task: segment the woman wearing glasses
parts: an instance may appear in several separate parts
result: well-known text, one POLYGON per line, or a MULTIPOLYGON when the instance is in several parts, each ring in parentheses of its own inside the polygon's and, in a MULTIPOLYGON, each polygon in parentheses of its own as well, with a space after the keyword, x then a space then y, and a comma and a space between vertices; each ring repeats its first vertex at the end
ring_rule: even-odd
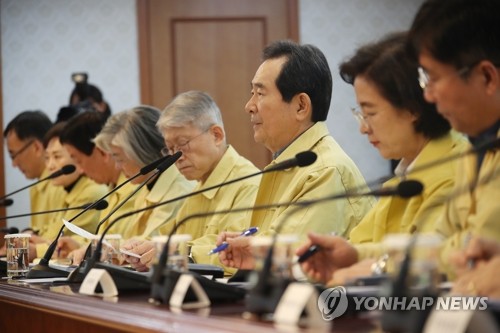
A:
MULTIPOLYGON (((436 221, 444 210, 444 201, 448 196, 454 184, 455 160, 428 168, 422 167, 435 160, 448 157, 464 151, 467 146, 463 137, 451 131, 449 123, 437 113, 435 107, 424 100, 422 90, 419 84, 417 66, 406 52, 405 47, 406 34, 398 33, 388 36, 379 42, 361 47, 352 58, 342 63, 339 68, 342 79, 354 87, 359 108, 352 111, 359 123, 360 131, 385 159, 401 160, 395 170, 395 177, 384 183, 384 187, 395 187, 403 179, 413 179, 422 182, 425 188, 421 194, 408 199, 392 196, 381 198, 377 204, 351 232, 349 236, 349 242, 339 237, 310 235, 310 242, 299 249, 297 254, 302 255, 311 244, 318 244, 324 249, 303 264, 304 271, 314 279, 324 282, 338 282, 342 273, 334 275, 337 269, 349 266, 363 259, 380 257, 383 253, 381 242, 385 235, 397 233, 410 234, 434 231, 436 221)), ((361 268, 360 274, 367 275, 366 269, 361 268)))

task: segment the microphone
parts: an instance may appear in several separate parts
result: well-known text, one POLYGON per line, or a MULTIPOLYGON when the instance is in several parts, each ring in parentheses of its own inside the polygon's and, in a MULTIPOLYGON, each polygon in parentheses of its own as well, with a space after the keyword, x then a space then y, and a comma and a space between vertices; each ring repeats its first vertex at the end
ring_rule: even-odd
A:
MULTIPOLYGON (((272 243, 265 258, 262 269, 259 273, 257 283, 250 292, 246 302, 247 311, 260 315, 268 313, 273 313, 281 297, 290 281, 272 276, 271 272, 274 250, 278 235, 288 219, 284 218, 281 223, 277 225, 273 238, 272 243)), ((313 204, 321 203, 326 201, 352 197, 369 196, 399 196, 403 198, 409 198, 418 195, 422 192, 424 187, 422 183, 416 180, 404 180, 394 187, 390 187, 364 192, 360 192, 348 191, 345 193, 336 194, 319 199, 297 202, 297 207, 289 211, 287 216, 290 216, 299 210, 307 207, 313 204)), ((317 251, 311 247, 309 251, 317 251)))
MULTIPOLYGON (((34 212, 23 214, 4 216, 0 217, 0 220, 5 220, 10 219, 30 216, 37 215, 41 215, 66 211, 73 210, 87 209, 89 207, 95 203, 89 203, 76 207, 70 207, 58 209, 44 211, 34 212)), ((97 203, 93 208, 97 210, 102 210, 107 208, 108 204, 108 202, 104 200, 102 200, 97 203)), ((5 200, 9 200, 11 199, 7 199, 5 200)))
MULTIPOLYGON (((69 274, 65 271, 64 271, 50 267, 49 262, 55 250, 57 242, 61 235, 64 227, 64 223, 58 233, 56 238, 50 245, 43 257, 38 264, 31 268, 28 273, 27 278, 46 278, 66 276, 69 274)), ((82 206, 84 212, 91 209, 100 210, 106 209, 108 206, 108 202, 102 199, 100 199, 98 203, 87 204, 82 206)), ((55 211, 62 211, 70 209, 64 209, 60 210, 55 211)), ((77 208, 69 208, 72 209, 79 209, 77 208)), ((81 214, 77 215, 80 216, 81 214)))
MULTIPOLYGON (((163 172, 171 166, 182 156, 182 152, 179 151, 174 154, 164 158, 162 158, 160 163, 157 163, 158 161, 153 162, 154 166, 149 165, 142 169, 148 173, 156 169, 156 171, 152 174, 131 193, 109 212, 98 224, 96 230, 96 234, 98 234, 101 225, 133 196, 146 185, 155 177, 163 172)), ((103 232, 92 257, 88 261, 90 262, 83 261, 71 276, 70 279, 72 282, 76 282, 82 279, 99 260, 102 248, 102 243, 106 234, 114 224, 112 221, 103 232)), ((90 245, 87 249, 86 256, 89 253, 90 245)))
POLYGON ((6 198, 24 190, 37 185, 48 180, 64 175, 73 173, 76 169, 77 168, 73 165, 64 165, 60 170, 56 171, 48 176, 33 183, 29 185, 12 192, 1 197, 0 196, 0 200, 4 200, 6 198))
MULTIPOLYGON (((66 276, 68 275, 66 271, 64 271, 49 267, 49 262, 54 253, 59 239, 64 228, 64 224, 63 224, 57 236, 49 246, 43 257, 38 264, 31 268, 27 276, 29 278, 46 278, 66 276)), ((104 199, 121 188, 125 185, 138 177, 149 173, 171 156, 165 156, 140 169, 138 173, 115 187, 109 192, 98 200, 86 207, 69 221, 70 223, 87 211, 91 209, 95 209, 99 210, 107 208, 107 201, 104 208, 101 202, 105 202, 104 199)), ((52 175, 42 180, 43 181, 49 179, 52 175)), ((38 184, 39 182, 38 182, 31 186, 38 184)), ((20 192, 18 191, 14 193, 20 192)), ((8 195, 14 194, 12 193, 8 195)))
MULTIPOLYGON (((386 292, 385 296, 392 297, 398 297, 401 299, 408 296, 429 297, 436 298, 438 293, 431 286, 427 286, 417 293, 412 293, 409 288, 407 283, 410 272, 412 257, 412 252, 416 245, 419 234, 413 234, 408 243, 398 274, 386 287, 386 292)), ((397 311, 383 311, 381 318, 381 326, 384 331, 391 332, 411 331, 420 332, 424 327, 426 321, 432 309, 426 309, 426 311, 420 311, 417 313, 397 311)), ((478 187, 492 180, 498 175, 493 170, 485 177, 478 182, 474 180, 472 184, 467 184, 461 188, 456 189, 446 198, 434 203, 430 208, 448 203, 461 195, 470 191, 472 187, 478 187)), ((500 145, 500 138, 496 138, 498 139, 487 142, 482 145, 485 149, 497 149, 500 145)), ((415 224, 417 226, 425 220, 425 217, 421 217, 415 224)))
MULTIPOLYGON (((167 302, 173 290, 172 281, 172 275, 164 276, 164 272, 168 258, 168 250, 171 237, 178 229, 182 225, 188 221, 195 218, 201 218, 209 216, 267 209, 283 206, 299 206, 294 210, 290 211, 288 215, 292 215, 296 211, 312 204, 320 203, 326 201, 350 197, 374 195, 382 190, 359 193, 353 192, 336 194, 322 198, 312 200, 304 201, 285 202, 254 206, 199 213, 187 216, 176 224, 170 233, 167 242, 163 248, 151 278, 152 283, 151 294, 151 299, 157 302, 167 302)), ((397 187, 383 190, 384 195, 403 195, 407 197, 421 193, 423 186, 420 182, 412 180, 402 181, 397 187)), ((271 259, 268 254, 265 262, 269 261, 267 271, 270 272, 272 256, 272 249, 276 240, 276 236, 279 232, 283 224, 279 224, 273 240, 273 244, 270 248, 271 259)), ((221 294, 221 287, 218 287, 216 297, 230 297, 232 289, 227 290, 227 293, 221 294)), ((204 285, 204 279, 199 282, 204 285)), ((269 275, 269 272, 263 275, 269 275)), ((239 296, 236 293, 234 297, 239 296)), ((209 298, 212 299, 209 294, 209 298)))
MULTIPOLYGON (((380 188, 382 189, 372 191, 365 195, 382 196, 398 196, 402 198, 410 198, 419 194, 423 191, 423 185, 420 181, 414 180, 404 180, 399 183, 396 187, 380 188)), ((363 195, 363 193, 359 194, 354 193, 351 195, 356 196, 363 195)))
MULTIPOLYGON (((114 224, 132 215, 164 205, 184 199, 188 197, 192 196, 237 182, 256 176, 269 172, 277 171, 289 168, 293 166, 305 166, 312 164, 316 159, 316 154, 311 151, 304 151, 306 152, 299 153, 293 158, 276 164, 271 168, 238 178, 212 186, 196 191, 168 200, 139 209, 122 214, 108 224, 106 228, 103 232, 103 236, 98 244, 99 251, 101 251, 103 237, 114 224)), ((131 272, 117 272, 121 277, 115 277, 124 281, 123 284, 128 285, 126 276, 130 275, 133 280, 137 283, 136 275, 131 272)), ((96 263, 98 257, 93 256, 92 261, 96 263)), ((89 269, 85 269, 85 274, 87 273, 89 269)), ((73 275, 69 278, 73 279, 73 275)), ((93 253, 96 254, 97 250, 93 253)))
POLYGON ((317 156, 314 152, 310 151, 304 151, 304 152, 297 153, 295 157, 273 165, 266 169, 266 172, 281 170, 288 169, 296 166, 301 167, 310 165, 316 161, 317 156))
POLYGON ((258 172, 234 179, 199 190, 168 200, 161 202, 139 209, 125 213, 117 217, 111 224, 117 223, 119 220, 141 212, 184 199, 202 193, 225 186, 250 178, 270 172, 278 171, 290 168, 293 166, 299 166, 301 167, 311 165, 316 159, 317 155, 311 151, 305 151, 300 153, 299 153, 293 158, 276 164, 271 167, 258 172))
POLYGON ((3 227, 5 228, 0 228, 0 232, 2 233, 9 234, 15 234, 19 233, 19 229, 15 227, 3 227))
POLYGON ((0 202, 0 206, 3 207, 11 206, 12 205, 14 201, 13 200, 9 198, 4 198, 6 199, 1 199, 0 202))
POLYGON ((56 178, 62 175, 67 175, 73 173, 76 169, 77 168, 73 165, 65 165, 59 170, 55 172, 48 176, 48 179, 51 179, 56 178))

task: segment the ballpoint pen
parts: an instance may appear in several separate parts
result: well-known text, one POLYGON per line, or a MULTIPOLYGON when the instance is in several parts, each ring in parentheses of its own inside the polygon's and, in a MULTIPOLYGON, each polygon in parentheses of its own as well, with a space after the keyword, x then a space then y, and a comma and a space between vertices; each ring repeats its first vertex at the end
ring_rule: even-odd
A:
MULTIPOLYGON (((297 261, 298 263, 302 263, 304 262, 316 253, 321 250, 321 247, 320 246, 316 244, 312 244, 302 255, 298 257, 297 261)), ((336 232, 332 232, 331 231, 330 236, 336 236, 336 232)))
MULTIPOLYGON (((208 255, 211 255, 220 252, 224 250, 228 247, 229 244, 227 242, 223 242, 223 243, 208 252, 208 255)), ((252 227, 242 232, 239 236, 242 237, 246 237, 255 234, 257 231, 258 233, 258 227, 252 227)))
POLYGON ((319 245, 313 244, 308 248, 306 252, 305 252, 300 256, 298 257, 297 261, 298 263, 302 263, 304 262, 321 249, 319 245))

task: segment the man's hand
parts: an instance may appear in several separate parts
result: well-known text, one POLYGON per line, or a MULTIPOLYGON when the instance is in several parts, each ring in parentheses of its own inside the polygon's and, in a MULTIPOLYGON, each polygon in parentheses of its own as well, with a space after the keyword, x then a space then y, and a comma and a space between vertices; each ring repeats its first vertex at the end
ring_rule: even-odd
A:
POLYGON ((314 233, 308 233, 309 241, 297 249, 296 253, 299 257, 306 252, 311 245, 315 244, 320 246, 320 250, 301 265, 303 272, 314 281, 326 284, 332 281, 335 272, 339 269, 351 266, 358 261, 358 254, 355 248, 344 239, 342 237, 327 235, 321 235, 314 233))
POLYGON ((156 254, 156 250, 155 243, 151 241, 135 239, 130 239, 122 245, 123 249, 141 256, 140 258, 123 254, 125 260, 135 269, 140 272, 148 271, 153 262, 156 254))
POLYGON ((251 251, 250 241, 250 237, 240 237, 242 233, 232 232, 223 232, 218 236, 216 244, 217 246, 223 243, 223 242, 227 242, 229 245, 227 249, 219 253, 219 259, 222 264, 229 267, 234 267, 240 269, 255 269, 255 261, 251 251))

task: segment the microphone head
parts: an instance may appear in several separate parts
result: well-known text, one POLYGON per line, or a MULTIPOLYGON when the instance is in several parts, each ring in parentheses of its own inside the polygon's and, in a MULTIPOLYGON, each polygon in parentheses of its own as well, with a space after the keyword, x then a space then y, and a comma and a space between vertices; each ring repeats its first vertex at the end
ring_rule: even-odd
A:
POLYGON ((93 209, 98 210, 103 210, 107 208, 109 204, 108 203, 106 200, 100 200, 102 201, 98 201, 96 205, 93 208, 93 209))
POLYGON ((164 161, 159 165, 158 164, 157 171, 158 169, 161 173, 162 172, 168 168, 176 162, 182 155, 182 151, 177 151, 177 152, 171 155, 164 161))
POLYGON ((307 166, 312 164, 316 161, 317 157, 317 154, 311 151, 305 151, 303 152, 297 153, 295 157, 297 161, 297 166, 302 167, 307 166))
POLYGON ((77 168, 73 165, 66 165, 61 168, 61 175, 65 175, 73 173, 76 169, 77 168))
POLYGON ((15 227, 10 227, 8 228, 2 228, 1 227, 0 232, 7 234, 15 234, 19 233, 19 229, 15 227))
POLYGON ((141 175, 145 175, 149 173, 158 167, 158 166, 171 157, 171 155, 167 155, 147 165, 140 169, 140 171, 139 171, 141 175))
POLYGON ((414 180, 407 180, 400 182, 397 187, 397 195, 403 198, 409 198, 418 195, 422 192, 424 187, 422 183, 420 181, 414 180))
POLYGON ((13 203, 14 202, 13 199, 7 198, 6 199, 0 200, 0 206, 4 207, 9 206, 11 206, 13 203))

